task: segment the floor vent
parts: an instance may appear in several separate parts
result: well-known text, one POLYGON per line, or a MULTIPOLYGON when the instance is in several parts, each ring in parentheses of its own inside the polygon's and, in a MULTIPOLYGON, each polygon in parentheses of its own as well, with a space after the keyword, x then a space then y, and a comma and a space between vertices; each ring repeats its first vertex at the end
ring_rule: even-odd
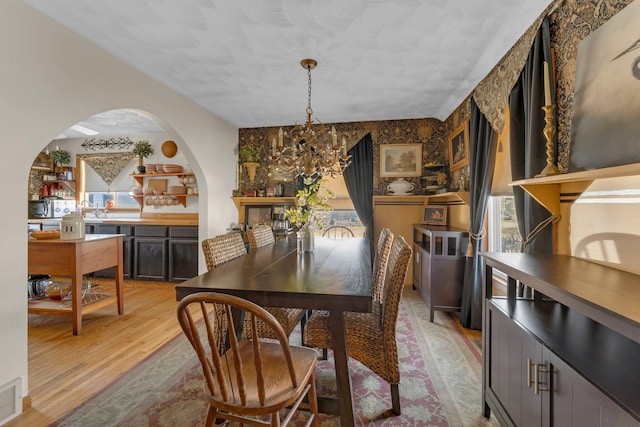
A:
POLYGON ((21 413, 21 401, 20 397, 21 393, 21 380, 18 378, 0 387, 0 425, 2 425, 21 413))

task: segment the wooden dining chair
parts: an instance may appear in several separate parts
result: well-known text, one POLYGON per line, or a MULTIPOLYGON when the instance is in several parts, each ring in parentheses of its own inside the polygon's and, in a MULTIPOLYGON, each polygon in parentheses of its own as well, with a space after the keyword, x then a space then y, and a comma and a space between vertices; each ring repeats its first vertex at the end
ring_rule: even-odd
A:
POLYGON ((275 242, 275 237, 273 231, 271 227, 263 224, 255 226, 247 232, 247 236, 251 252, 253 252, 262 247, 275 242))
POLYGON ((316 352, 310 348, 290 346, 285 332, 272 316, 256 304, 235 296, 217 293, 202 292, 189 295, 180 302, 177 311, 178 320, 183 331, 197 355, 201 365, 204 378, 204 394, 209 405, 205 425, 213 427, 218 418, 256 426, 286 426, 298 409, 310 409, 307 425, 319 426, 315 379, 316 352), (232 310, 243 310, 250 325, 251 338, 238 337, 233 321, 232 310), (257 327, 257 319, 272 329, 276 340, 263 340, 257 327), (303 402, 306 396, 309 403, 303 402), (204 321, 198 321, 201 315, 204 321))
MULTIPOLYGON (((390 384, 393 413, 397 415, 401 413, 399 390, 400 375, 396 339, 396 325, 400 300, 409 263, 411 259, 412 248, 406 242, 403 237, 399 236, 394 239, 389 256, 384 283, 382 300, 373 302, 373 311, 369 313, 346 312, 344 320, 348 354, 366 366, 390 384)), ((318 348, 331 348, 331 333, 329 323, 329 316, 327 312, 315 311, 311 317, 306 323, 305 332, 305 344, 318 348)))
POLYGON ((353 238, 354 234, 352 230, 345 226, 331 226, 323 232, 323 236, 332 239, 340 239, 353 238))

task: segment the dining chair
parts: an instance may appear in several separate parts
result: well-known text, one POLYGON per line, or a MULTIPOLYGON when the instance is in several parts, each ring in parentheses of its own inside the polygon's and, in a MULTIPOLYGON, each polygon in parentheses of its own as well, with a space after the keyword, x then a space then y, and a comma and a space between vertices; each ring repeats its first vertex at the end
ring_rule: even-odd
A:
MULTIPOLYGON (((263 308, 276 318, 285 331, 288 337, 299 323, 303 329, 306 316, 307 310, 303 309, 272 307, 265 307, 263 308)), ((268 225, 260 225, 253 228, 248 231, 248 239, 252 253, 263 247, 275 242, 273 231, 268 225)), ((263 325, 259 320, 258 327, 265 336, 273 337, 269 336, 270 330, 263 330, 263 325)), ((245 327, 245 333, 249 332, 245 327)))
MULTIPOLYGON (((383 293, 381 301, 374 301, 372 313, 364 313, 346 312, 344 320, 348 354, 360 362, 390 384, 393 413, 397 415, 401 413, 399 390, 400 377, 396 337, 396 325, 400 300, 409 263, 411 259, 412 247, 400 236, 394 239, 391 248, 384 281, 383 293)), ((331 333, 329 323, 329 313, 320 311, 315 311, 305 325, 305 344, 317 348, 331 348, 331 333)))
MULTIPOLYGON (((202 245, 208 270, 211 270, 222 264, 231 260, 247 254, 247 251, 241 234, 237 232, 233 232, 203 240, 202 245)), ((276 318, 285 331, 288 337, 298 324, 304 319, 306 320, 306 310, 302 309, 271 307, 264 307, 268 312, 276 318)), ((262 323, 258 322, 263 334, 268 335, 270 332, 269 328, 262 330, 262 323)), ((245 334, 249 334, 248 325, 245 329, 245 334)))
POLYGON ((262 224, 263 225, 257 225, 248 231, 247 236, 251 252, 253 252, 262 247, 275 242, 275 237, 272 229, 270 226, 262 224))
POLYGON ((331 226, 323 232, 323 236, 332 239, 340 239, 353 238, 354 234, 352 230, 345 226, 331 226))
MULTIPOLYGON (((374 258, 373 277, 373 302, 382 302, 384 288, 384 284, 389 256, 394 236, 389 228, 385 227, 380 232, 375 254, 374 258)), ((327 348, 322 348, 322 360, 327 360, 328 355, 327 348)), ((304 342, 304 328, 303 331, 303 344, 304 342)))
POLYGON ((247 251, 241 233, 237 232, 232 232, 203 240, 202 246, 208 271, 212 270, 219 265, 241 256, 246 255, 247 251))
POLYGON ((257 426, 286 426, 298 409, 309 409, 307 425, 319 426, 315 378, 316 352, 308 348, 289 345, 287 336, 274 317, 256 304, 235 296, 217 293, 202 292, 189 295, 180 302, 177 311, 178 320, 183 331, 196 353, 201 365, 204 379, 204 394, 209 405, 205 425, 213 427, 218 419, 227 420, 257 426), (238 335, 234 326, 232 310, 242 310, 251 327, 250 340, 238 335), (275 340, 263 340, 257 327, 257 319, 273 330, 275 340), (303 402, 308 397, 308 403, 303 402))

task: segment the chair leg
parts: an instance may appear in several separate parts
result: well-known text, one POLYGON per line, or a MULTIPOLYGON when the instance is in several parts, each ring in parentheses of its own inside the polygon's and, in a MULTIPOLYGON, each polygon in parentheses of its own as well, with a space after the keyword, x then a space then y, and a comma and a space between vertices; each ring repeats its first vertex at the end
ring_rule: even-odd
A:
MULTIPOLYGON (((217 410, 212 406, 210 404, 207 413, 205 424, 206 427, 214 427, 216 424, 217 416, 217 410)), ((222 419, 220 419, 220 421, 225 421, 222 419)))
POLYGON ((392 412, 396 415, 401 415, 400 395, 399 394, 399 384, 391 384, 390 386, 391 390, 392 406, 392 412))
POLYGON ((328 352, 327 348, 323 348, 322 351, 322 360, 327 360, 328 358, 328 352))

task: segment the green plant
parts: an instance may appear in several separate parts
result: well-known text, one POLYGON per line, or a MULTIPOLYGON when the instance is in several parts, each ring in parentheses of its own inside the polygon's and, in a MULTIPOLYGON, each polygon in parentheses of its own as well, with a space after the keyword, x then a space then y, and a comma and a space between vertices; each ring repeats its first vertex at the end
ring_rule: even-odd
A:
POLYGON ((71 159, 70 153, 68 151, 64 150, 58 150, 60 149, 53 151, 50 153, 50 157, 53 162, 57 165, 62 165, 70 163, 71 159))
POLYGON ((136 156, 140 158, 144 158, 149 157, 152 153, 153 155, 153 149, 151 145, 148 141, 139 141, 134 144, 133 152, 136 156))
POLYGON ((260 161, 260 151, 257 146, 249 145, 245 145, 239 149, 239 158, 242 163, 248 163, 252 162, 259 163, 260 161))
POLYGON ((296 195, 296 207, 285 210, 285 216, 296 228, 300 229, 310 224, 321 230, 325 229, 325 225, 322 216, 318 215, 320 211, 331 211, 332 207, 327 202, 331 199, 335 198, 335 194, 321 185, 328 180, 321 179, 309 186, 298 191, 296 195))

